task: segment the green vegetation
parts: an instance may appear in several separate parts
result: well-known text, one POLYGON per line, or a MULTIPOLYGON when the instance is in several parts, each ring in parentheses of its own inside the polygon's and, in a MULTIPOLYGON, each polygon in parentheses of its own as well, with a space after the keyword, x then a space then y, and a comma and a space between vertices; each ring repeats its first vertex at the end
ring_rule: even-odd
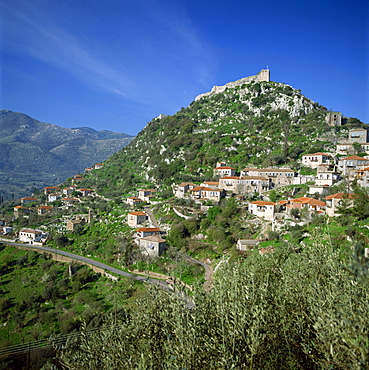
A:
POLYGON ((1 346, 47 338, 52 334, 59 333, 65 334, 80 328, 83 322, 88 328, 100 326, 103 318, 106 313, 126 307, 131 297, 135 295, 139 284, 132 280, 122 279, 117 282, 113 282, 95 273, 89 267, 73 263, 61 263, 53 261, 47 253, 42 254, 32 251, 19 250, 11 247, 1 247, 0 258, 1 280, 0 280, 2 296, 0 303, 1 320, 8 324, 0 326, 1 346))
POLYGON ((109 369, 118 364, 120 369, 201 369, 222 369, 226 368, 243 369, 363 369, 368 367, 369 335, 369 263, 363 256, 363 248, 357 245, 351 256, 347 257, 347 251, 337 248, 330 243, 330 236, 325 228, 316 229, 310 246, 296 249, 293 243, 282 245, 273 253, 264 257, 252 252, 242 263, 237 262, 223 267, 216 273, 212 290, 206 294, 200 287, 193 292, 194 308, 189 308, 178 298, 160 290, 150 289, 150 295, 139 302, 139 310, 133 311, 129 319, 120 322, 120 326, 93 333, 86 333, 69 341, 65 347, 58 352, 58 359, 65 367, 82 369, 93 368, 109 369), (105 346, 102 352, 101 343, 105 346))
MULTIPOLYGON (((364 247, 368 245, 369 193, 356 186, 353 204, 346 198, 341 204, 341 216, 333 219, 302 209, 292 209, 285 219, 267 223, 247 212, 247 201, 260 199, 258 192, 243 198, 229 195, 218 204, 208 201, 204 208, 191 199, 173 199, 173 185, 182 182, 199 183, 213 178, 213 168, 217 161, 224 161, 240 170, 248 166, 288 166, 309 176, 316 172, 301 166, 299 160, 303 154, 332 149, 332 138, 341 138, 351 126, 361 123, 349 118, 345 126, 332 128, 325 123, 326 109, 311 101, 289 86, 272 82, 244 84, 194 102, 174 115, 152 120, 130 145, 108 159, 102 168, 82 176, 79 187, 96 189, 94 196, 83 197, 77 190, 74 194, 82 202, 65 208, 58 199, 49 215, 38 216, 34 213, 12 221, 14 238, 21 227, 44 227, 51 233, 48 246, 87 256, 125 270, 145 274, 149 271, 170 276, 179 283, 166 290, 150 287, 147 295, 145 286, 132 279, 123 279, 113 282, 83 266, 53 262, 49 256, 7 247, 0 250, 1 294, 0 305, 2 345, 79 332, 83 334, 70 336, 66 346, 57 347, 57 361, 45 368, 159 369, 363 369, 369 366, 367 356, 369 346, 368 259, 364 257, 364 247), (127 225, 127 215, 131 210, 124 200, 144 188, 157 188, 151 209, 161 227, 170 231, 164 237, 169 246, 164 256, 154 257, 143 254, 132 240, 134 230, 127 225), (240 251, 235 248, 238 239, 257 239, 261 242, 252 250, 240 251), (92 216, 91 223, 84 220, 71 231, 66 230, 66 219, 88 214, 92 216), (186 290, 178 281, 192 286, 186 290)), ((286 186, 270 191, 268 195, 271 201, 303 196, 308 188, 307 184, 286 186)), ((0 205, 1 218, 11 220, 16 202, 0 205)), ((17 369, 23 366, 13 358, 1 362, 2 368, 17 369)), ((331 187, 331 192, 347 191, 347 186, 331 187)), ((41 204, 47 196, 35 193, 41 204)), ((60 187, 71 186, 70 177, 60 187)))
POLYGON ((331 150, 333 141, 321 141, 325 135, 340 135, 341 130, 346 131, 346 126, 333 129, 325 123, 326 109, 312 102, 287 85, 270 82, 263 82, 225 90, 224 94, 218 94, 192 102, 187 108, 183 108, 175 115, 151 121, 137 136, 130 145, 108 159, 102 169, 87 176, 83 186, 93 187, 106 196, 121 196, 140 187, 152 186, 155 182, 169 187, 173 182, 190 181, 199 182, 213 178, 212 169, 218 161, 224 161, 240 170, 246 166, 277 166, 288 164, 299 167, 296 162, 304 153, 331 150), (293 103, 282 110, 278 105, 277 101, 287 101, 293 103), (296 107, 295 98, 299 103, 299 111, 296 107))

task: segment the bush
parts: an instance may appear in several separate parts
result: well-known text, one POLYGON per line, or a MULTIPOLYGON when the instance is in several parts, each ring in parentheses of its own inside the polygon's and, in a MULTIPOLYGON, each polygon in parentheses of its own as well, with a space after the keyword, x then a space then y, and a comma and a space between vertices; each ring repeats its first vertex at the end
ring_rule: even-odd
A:
POLYGON ((229 368, 254 370, 297 369, 309 370, 332 369, 363 369, 368 367, 369 278, 369 262, 363 258, 359 248, 346 268, 342 267, 338 251, 323 242, 328 236, 321 230, 314 235, 315 247, 307 247, 298 253, 288 246, 282 246, 267 257, 253 252, 243 263, 223 264, 217 271, 211 291, 205 293, 201 287, 196 287, 191 295, 195 308, 189 309, 190 304, 159 289, 149 289, 149 295, 140 301, 139 310, 132 312, 129 320, 123 320, 119 326, 112 324, 104 330, 84 334, 70 339, 65 347, 58 350, 57 357, 66 368, 94 368, 109 369, 118 364, 120 369, 200 369, 205 367, 210 370, 229 368), (103 342, 105 351, 100 350, 103 342))

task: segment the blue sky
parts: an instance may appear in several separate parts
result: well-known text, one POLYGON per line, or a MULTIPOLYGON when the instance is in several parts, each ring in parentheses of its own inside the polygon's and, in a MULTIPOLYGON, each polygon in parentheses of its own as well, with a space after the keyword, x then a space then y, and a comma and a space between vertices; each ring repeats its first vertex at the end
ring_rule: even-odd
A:
POLYGON ((304 95, 326 107, 369 123, 369 2, 365 0, 281 0, 235 1, 199 0, 1 0, 1 108, 24 113, 39 120, 68 128, 86 126, 99 130, 105 129, 135 135, 153 118, 161 113, 172 114, 189 105, 198 94, 209 91, 213 85, 220 85, 254 74, 269 66, 272 81, 284 82, 302 91, 304 95))

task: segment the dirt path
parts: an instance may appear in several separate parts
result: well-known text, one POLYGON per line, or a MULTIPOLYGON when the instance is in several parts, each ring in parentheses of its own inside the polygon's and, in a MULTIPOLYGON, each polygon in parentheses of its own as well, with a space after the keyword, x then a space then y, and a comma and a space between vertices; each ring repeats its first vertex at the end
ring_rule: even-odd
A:
POLYGON ((154 227, 159 228, 160 228, 158 223, 150 207, 144 207, 144 211, 146 212, 149 217, 150 221, 154 227))
POLYGON ((205 271, 205 276, 204 289, 205 291, 209 291, 210 290, 212 286, 212 282, 213 268, 212 266, 203 262, 199 260, 197 260, 189 256, 186 258, 194 263, 195 263, 199 264, 204 267, 205 271))

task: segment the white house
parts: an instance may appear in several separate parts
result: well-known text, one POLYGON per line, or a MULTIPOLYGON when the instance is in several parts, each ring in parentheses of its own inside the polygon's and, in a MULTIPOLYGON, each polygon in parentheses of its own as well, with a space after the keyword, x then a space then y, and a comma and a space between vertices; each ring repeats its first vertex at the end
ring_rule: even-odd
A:
POLYGON ((35 242, 41 242, 46 240, 47 238, 47 234, 45 234, 40 230, 31 229, 27 228, 22 228, 19 233, 19 240, 22 242, 33 244, 35 242))
POLYGON ((272 220, 274 219, 274 215, 276 203, 272 202, 264 201, 255 201, 249 203, 248 210, 250 213, 259 217, 262 217, 267 220, 272 220))
POLYGON ((131 196, 133 197, 128 197, 127 200, 127 205, 128 203, 131 207, 135 207, 137 205, 142 203, 143 201, 143 200, 137 197, 135 197, 131 196))
POLYGON ((174 193, 175 197, 180 198, 184 198, 186 193, 188 193, 188 192, 198 186, 194 184, 188 182, 186 183, 182 183, 174 188, 174 193))
POLYGON ((150 235, 152 236, 148 236, 138 239, 138 243, 140 247, 144 249, 150 256, 158 256, 165 252, 166 247, 166 243, 164 239, 157 235, 150 235))
POLYGON ((219 189, 215 189, 201 186, 198 186, 190 191, 193 198, 194 199, 204 199, 216 201, 220 201, 221 197, 224 195, 224 191, 219 189))
POLYGON ((128 213, 128 225, 131 227, 135 227, 140 224, 144 223, 148 218, 147 214, 145 212, 141 211, 136 211, 128 213))
POLYGON ((214 176, 218 176, 222 177, 227 176, 234 176, 236 172, 235 168, 228 166, 220 166, 213 169, 214 171, 214 176))
POLYGON ((311 154, 306 154, 302 156, 302 164, 307 167, 313 168, 317 168, 319 165, 324 164, 330 164, 333 160, 332 156, 328 154, 327 154, 319 152, 311 154))
POLYGON ((61 199, 61 195, 60 194, 50 193, 52 194, 48 194, 48 202, 53 202, 59 199, 60 197, 61 199))
POLYGON ((350 177, 354 177, 356 173, 355 171, 363 168, 369 166, 369 159, 364 158, 354 155, 347 157, 339 160, 338 164, 338 168, 342 173, 342 175, 350 177))
POLYGON ((273 188, 277 188, 282 186, 291 185, 293 184, 294 178, 296 176, 296 172, 294 170, 287 168, 246 168, 241 171, 241 177, 254 176, 259 176, 268 177, 270 180, 270 186, 273 188))
POLYGON ((137 238, 143 238, 149 236, 156 235, 160 235, 161 233, 160 229, 159 228, 151 227, 143 227, 136 230, 136 234, 137 238))
POLYGON ((315 180, 315 184, 319 186, 331 186, 335 183, 339 181, 341 178, 340 173, 334 170, 330 170, 328 166, 321 165, 317 167, 317 174, 315 180))
POLYGON ((237 249, 243 251, 247 251, 251 250, 260 243, 260 240, 256 239, 240 239, 237 241, 236 248, 237 249))
POLYGON ((352 206, 353 206, 353 201, 355 197, 353 193, 335 193, 337 194, 330 195, 325 198, 326 202, 326 214, 329 216, 339 216, 339 207, 344 205, 344 202, 347 202, 347 206, 348 208, 352 206))
POLYGON ((155 196, 156 190, 154 189, 142 189, 138 191, 138 198, 139 198, 144 201, 149 202, 150 202, 151 198, 154 198, 155 196))

